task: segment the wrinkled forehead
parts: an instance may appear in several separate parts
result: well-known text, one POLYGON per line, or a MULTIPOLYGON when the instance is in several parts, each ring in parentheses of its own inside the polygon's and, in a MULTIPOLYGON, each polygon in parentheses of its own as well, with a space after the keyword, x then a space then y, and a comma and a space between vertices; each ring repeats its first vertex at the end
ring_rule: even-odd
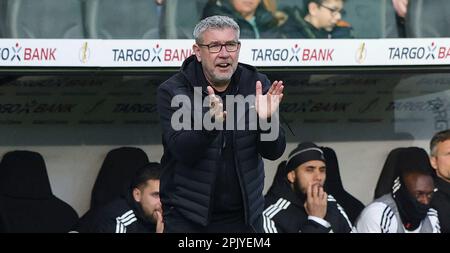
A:
POLYGON ((406 174, 404 177, 404 182, 407 188, 410 192, 432 192, 434 189, 434 183, 433 178, 429 175, 422 174, 418 173, 409 173, 411 174, 406 174))
POLYGON ((230 27, 226 27, 224 28, 209 28, 207 29, 201 34, 200 39, 204 42, 219 41, 217 42, 237 41, 238 39, 237 35, 237 31, 230 27))

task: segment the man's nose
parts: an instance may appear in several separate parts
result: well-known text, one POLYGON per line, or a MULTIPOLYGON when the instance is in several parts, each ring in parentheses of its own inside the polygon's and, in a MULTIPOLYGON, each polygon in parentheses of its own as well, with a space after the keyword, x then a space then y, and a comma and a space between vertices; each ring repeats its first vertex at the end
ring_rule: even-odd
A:
POLYGON ((222 45, 220 50, 219 52, 219 56, 223 57, 227 57, 231 54, 226 50, 226 46, 222 45))
POLYGON ((422 204, 426 205, 430 204, 431 200, 432 199, 425 194, 422 194, 418 196, 417 200, 422 204))

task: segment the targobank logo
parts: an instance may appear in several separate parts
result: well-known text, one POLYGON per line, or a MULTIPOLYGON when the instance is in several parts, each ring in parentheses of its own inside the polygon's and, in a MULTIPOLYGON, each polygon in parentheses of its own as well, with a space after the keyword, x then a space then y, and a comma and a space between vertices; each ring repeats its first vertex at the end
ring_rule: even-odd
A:
POLYGON ((389 59, 392 60, 418 60, 416 59, 423 60, 421 59, 428 60, 432 60, 436 59, 436 51, 437 47, 435 43, 433 41, 430 45, 417 47, 390 47, 388 48, 389 52, 389 59))
POLYGON ((15 45, 10 47, 0 48, 0 59, 3 61, 15 62, 38 61, 56 61, 56 48, 45 48, 39 47, 35 48, 29 47, 23 47, 17 42, 15 45))
POLYGON ((163 48, 160 44, 156 44, 156 45, 150 48, 130 48, 122 49, 116 48, 112 49, 113 57, 113 61, 118 62, 154 62, 158 63, 176 61, 183 61, 194 53, 191 48, 163 48))
POLYGON ((255 48, 251 49, 252 55, 252 60, 255 62, 261 62, 265 61, 276 62, 287 62, 285 61, 294 62, 332 62, 334 54, 334 49, 330 48, 313 48, 301 47, 297 44, 296 44, 289 48, 264 48, 266 49, 255 48))

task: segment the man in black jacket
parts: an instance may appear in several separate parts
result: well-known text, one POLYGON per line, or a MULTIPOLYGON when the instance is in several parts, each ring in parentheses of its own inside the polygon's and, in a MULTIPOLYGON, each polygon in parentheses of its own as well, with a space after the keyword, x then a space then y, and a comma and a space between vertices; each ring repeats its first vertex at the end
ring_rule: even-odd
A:
POLYGON ((220 0, 216 1, 209 1, 203 11, 203 17, 206 17, 216 15, 224 15, 233 18, 238 24, 240 28, 240 37, 246 39, 273 38, 277 38, 281 36, 279 32, 279 22, 275 16, 264 7, 260 0, 220 0))
POLYGON ((159 194, 161 167, 159 163, 149 163, 137 171, 131 183, 129 191, 123 197, 112 201, 94 212, 89 220, 84 222, 82 227, 78 228, 77 231, 83 233, 162 233, 164 228, 162 220, 162 212, 159 194))
POLYGON ((298 147, 291 152, 286 163, 280 165, 276 175, 272 186, 266 196, 266 208, 263 213, 264 223, 264 230, 268 233, 326 233, 330 232, 341 233, 351 232, 352 226, 345 212, 332 196, 327 194, 323 188, 326 177, 326 168, 324 155, 322 150, 313 143, 309 142, 299 143, 298 147))
POLYGON ((430 161, 432 166, 436 172, 435 185, 438 190, 434 195, 431 203, 433 208, 437 210, 440 225, 442 233, 450 233, 450 129, 449 129, 436 133, 430 141, 430 148, 431 156, 430 161))
POLYGON ((254 67, 238 63, 240 46, 239 37, 239 27, 235 21, 226 16, 211 16, 199 22, 194 30, 195 43, 193 47, 195 55, 186 59, 182 66, 181 71, 160 85, 158 89, 158 109, 162 125, 164 153, 161 161, 163 169, 161 180, 161 199, 164 211, 165 232, 243 232, 262 231, 262 211, 264 207, 264 201, 262 193, 264 182, 264 167, 262 157, 273 160, 281 156, 285 148, 285 140, 283 130, 279 128, 277 113, 279 104, 282 98, 283 85, 281 81, 274 81, 272 86, 265 75, 258 73, 254 67))

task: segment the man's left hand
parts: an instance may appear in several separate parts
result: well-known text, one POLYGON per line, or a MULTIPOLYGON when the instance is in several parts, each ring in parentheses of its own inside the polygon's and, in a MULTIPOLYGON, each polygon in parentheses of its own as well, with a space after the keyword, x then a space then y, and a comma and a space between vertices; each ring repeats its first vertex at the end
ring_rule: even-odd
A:
POLYGON ((271 117, 275 111, 276 112, 283 97, 283 91, 284 87, 283 85, 283 81, 274 81, 268 92, 264 96, 262 93, 262 85, 260 81, 257 81, 256 84, 256 106, 255 104, 257 115, 258 113, 259 118, 263 119, 267 119, 271 117))

